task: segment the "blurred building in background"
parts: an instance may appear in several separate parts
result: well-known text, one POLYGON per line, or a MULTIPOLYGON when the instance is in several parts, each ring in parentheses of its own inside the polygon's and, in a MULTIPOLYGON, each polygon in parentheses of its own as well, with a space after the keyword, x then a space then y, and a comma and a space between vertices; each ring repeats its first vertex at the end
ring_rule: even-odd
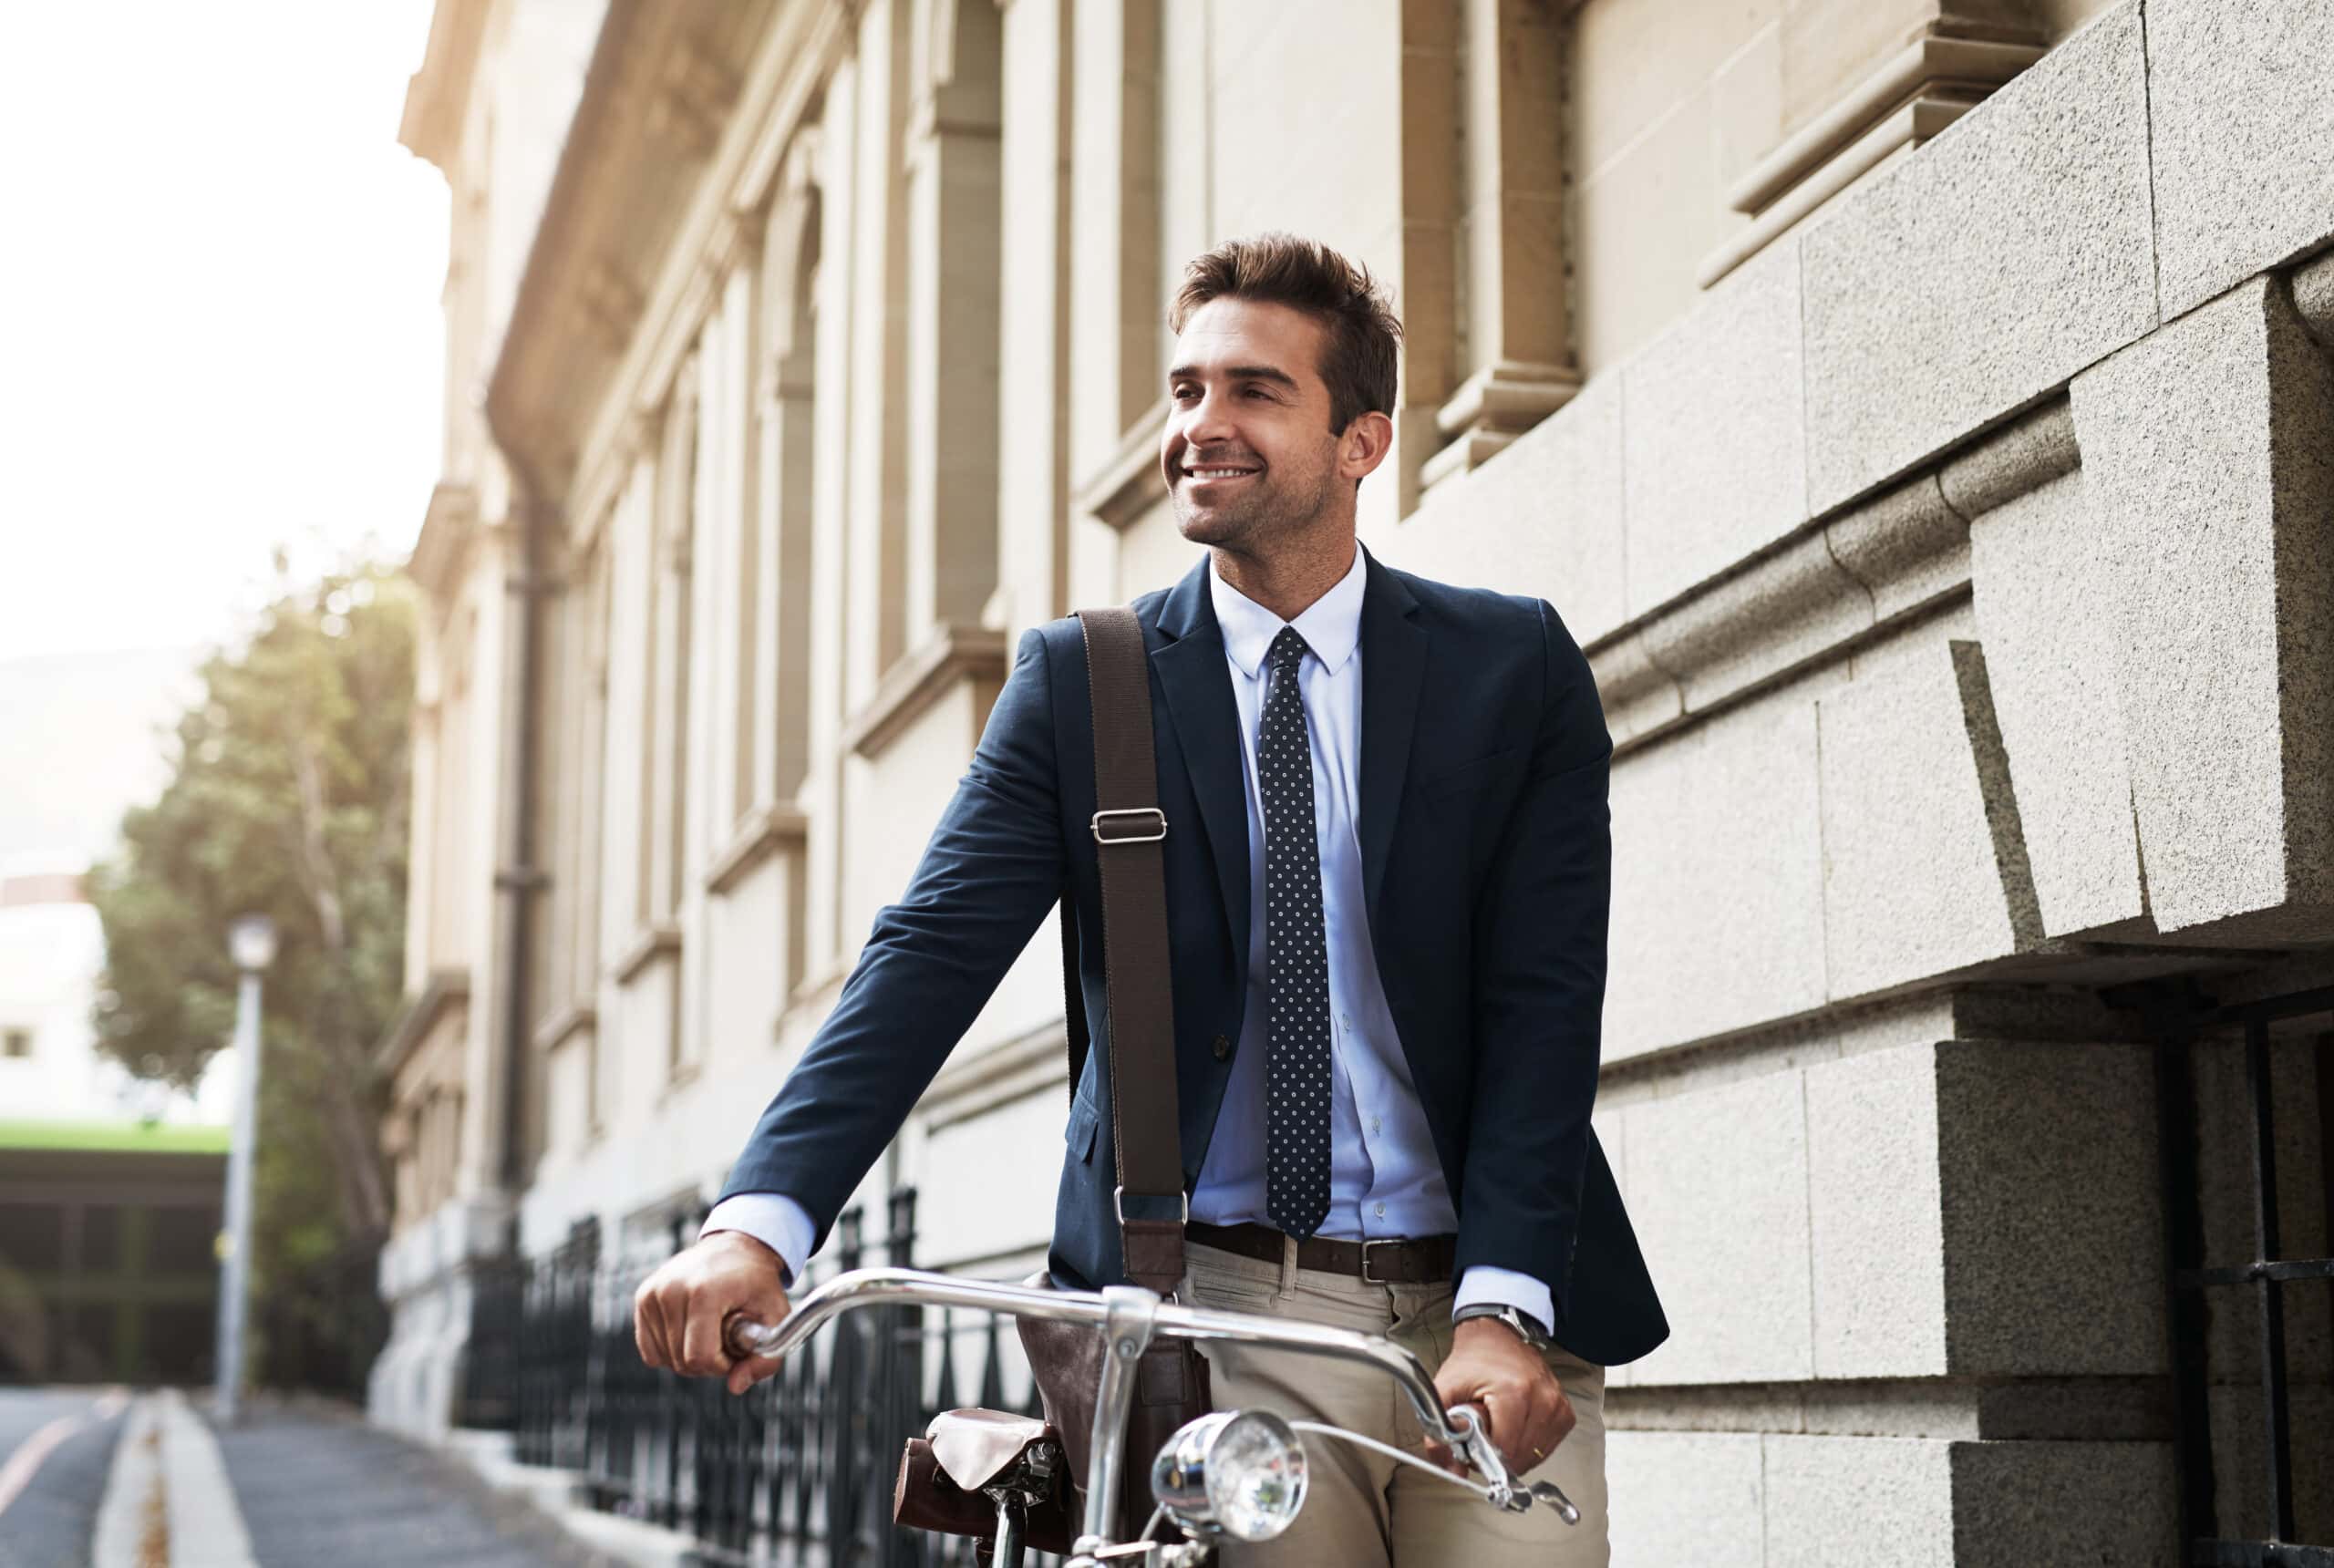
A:
MULTIPOLYGON (((380 1418, 425 1431, 495 1415, 463 1403, 482 1270, 582 1243, 645 1261, 689 1232, 759 1110, 832 1003, 875 910, 901 889, 1028 625, 1172 583, 1190 563, 1158 473, 1166 304, 1182 261, 1227 235, 1282 227, 1358 254, 1396 290, 1407 329, 1397 452, 1363 490, 1363 542, 1391 564, 1551 599, 1592 658, 1614 736, 1615 902, 1599 1130, 1676 1331, 1609 1387, 1616 1557, 1633 1564, 1850 1561, 2164 1561, 2174 1536, 2327 1538, 2334 1284, 2251 1261, 2327 1254, 2325 946, 2334 936, 2328 517, 2334 514, 2334 200, 2319 151, 2334 133, 2334 5, 2246 0, 440 0, 401 132, 452 184, 447 460, 412 565, 431 600, 421 653, 408 1014, 384 1046, 399 1211, 380 1274, 397 1324, 373 1382, 380 1418)), ((1042 1256, 1063 1121, 1056 938, 1041 931, 867 1185, 867 1213, 918 1188, 917 1262, 1007 1275, 1042 1256)))
POLYGON ((0 707, 13 748, 0 772, 0 1382, 198 1381, 211 1375, 219 1223, 236 1055, 220 1050, 190 1091, 139 1078, 99 1050, 91 1016, 106 962, 101 921, 85 893, 84 873, 113 847, 123 810, 152 794, 167 776, 167 725, 191 692, 196 655, 185 649, 160 649, 22 658, 0 663, 0 707))
POLYGON ((217 1052, 193 1091, 138 1077, 98 1049, 90 1015, 104 966, 100 918, 85 898, 78 856, 19 854, 0 861, 0 1382, 194 1381, 209 1375, 217 1272, 213 1245, 219 1228, 236 1053, 217 1052))
POLYGON ((98 1050, 91 1007, 103 977, 105 949, 100 919, 83 891, 84 863, 72 857, 24 855, 0 861, 0 1121, 127 1121, 224 1128, 231 1119, 235 1053, 231 1047, 211 1056, 199 1084, 190 1091, 132 1075, 126 1066, 98 1050))

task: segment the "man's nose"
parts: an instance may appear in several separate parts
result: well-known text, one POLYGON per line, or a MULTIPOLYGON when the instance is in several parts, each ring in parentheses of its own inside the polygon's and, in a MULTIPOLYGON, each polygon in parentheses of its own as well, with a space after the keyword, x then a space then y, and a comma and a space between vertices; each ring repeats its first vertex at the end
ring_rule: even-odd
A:
POLYGON ((1220 392, 1209 391, 1187 409, 1182 434, 1188 446, 1197 448, 1209 446, 1233 438, 1236 433, 1236 427, 1231 417, 1231 400, 1220 392))

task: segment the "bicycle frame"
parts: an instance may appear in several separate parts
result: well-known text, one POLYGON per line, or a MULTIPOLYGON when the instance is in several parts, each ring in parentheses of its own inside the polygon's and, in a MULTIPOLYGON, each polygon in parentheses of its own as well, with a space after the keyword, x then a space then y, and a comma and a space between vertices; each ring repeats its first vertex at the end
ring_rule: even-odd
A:
POLYGON ((897 1268, 870 1268, 843 1273, 805 1295, 776 1329, 740 1318, 728 1326, 728 1347, 738 1355, 783 1357, 796 1350, 830 1321, 856 1308, 884 1304, 941 1306, 1094 1325, 1109 1342, 1097 1403, 1081 1532, 1073 1548, 1070 1568, 1100 1568, 1096 1554, 1126 1544, 1110 1541, 1110 1506, 1123 1472, 1126 1418, 1139 1359, 1155 1337, 1255 1344, 1373 1366, 1392 1377, 1427 1432, 1485 1476, 1484 1485, 1460 1481, 1504 1511, 1523 1511, 1537 1502, 1553 1506, 1569 1523, 1578 1521, 1577 1510, 1549 1482, 1523 1486, 1511 1478, 1477 1411, 1467 1406, 1447 1411, 1424 1367, 1414 1355, 1381 1337, 1327 1326, 1181 1305, 1136 1286, 1110 1286, 1099 1292, 1059 1291, 897 1268))

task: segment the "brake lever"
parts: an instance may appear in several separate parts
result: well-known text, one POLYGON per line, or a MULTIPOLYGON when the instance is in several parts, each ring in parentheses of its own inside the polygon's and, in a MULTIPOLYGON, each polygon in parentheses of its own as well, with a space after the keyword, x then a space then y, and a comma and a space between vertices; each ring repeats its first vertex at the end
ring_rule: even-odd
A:
POLYGON ((1578 1524, 1581 1517, 1579 1510, 1553 1481, 1542 1480, 1521 1484, 1509 1475, 1505 1463, 1490 1439, 1487 1417, 1476 1406, 1461 1405, 1446 1412, 1457 1440, 1454 1446, 1464 1460, 1485 1475, 1488 1500, 1506 1512, 1524 1512, 1536 1503, 1553 1508, 1568 1524, 1578 1524))

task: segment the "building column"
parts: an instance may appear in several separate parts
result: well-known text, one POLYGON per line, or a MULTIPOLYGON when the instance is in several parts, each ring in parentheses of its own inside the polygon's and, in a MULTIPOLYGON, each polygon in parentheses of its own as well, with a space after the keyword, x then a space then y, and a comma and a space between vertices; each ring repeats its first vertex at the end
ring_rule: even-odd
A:
POLYGON ((1071 272, 1072 18, 1071 0, 1009 0, 1002 9, 1000 178, 1012 198, 1017 221, 1005 229, 1000 243, 999 500, 1001 600, 987 623, 1013 627, 1032 625, 1061 613, 1069 603, 1067 531, 1069 489, 1069 366, 1071 272))
POLYGON ((853 226, 848 295, 851 327, 848 440, 847 616, 844 626, 846 714, 873 696, 884 674, 906 649, 906 515, 907 407, 908 231, 904 170, 909 87, 909 0, 873 0, 860 15, 853 103, 856 123, 851 142, 853 226))
POLYGON ((650 927, 669 923, 677 916, 685 869, 691 694, 693 531, 697 462, 698 379, 694 356, 676 375, 662 434, 663 449, 657 470, 651 557, 655 585, 651 611, 646 834, 644 861, 646 882, 645 919, 650 927))
POLYGON ((503 1197, 503 1138, 510 1066, 504 1042, 505 986, 511 974, 510 929, 495 883, 506 819, 522 806, 512 790, 519 731, 516 645, 522 617, 512 579, 522 569, 519 523, 508 511, 483 530, 476 546, 480 555, 465 586, 473 614, 467 648, 462 649, 467 700, 453 719, 465 727, 465 766, 459 784, 469 820, 453 861, 462 872, 459 894, 467 904, 460 959, 471 969, 471 1001, 463 1048, 463 1088, 454 1196, 492 1204, 503 1197))
POLYGON ((766 697, 753 762, 753 796, 759 805, 794 801, 809 768, 814 483, 817 469, 818 285, 821 250, 818 131, 799 131, 785 160, 764 236, 763 315, 769 337, 758 373, 757 436, 760 467, 756 528, 763 542, 757 573, 756 661, 765 674, 766 697))
POLYGON ((813 407, 814 449, 821 456, 811 476, 812 495, 809 769, 802 798, 807 815, 806 969, 800 985, 814 992, 833 976, 842 954, 842 844, 846 806, 842 788, 842 733, 852 681, 851 626, 860 600, 852 581, 874 565, 851 545, 859 466, 852 442, 866 436, 855 415, 863 402, 858 385, 869 372, 857 351, 857 297, 865 287, 881 285, 881 274, 865 275, 860 264, 862 235, 860 219, 861 62, 846 57, 826 84, 820 140, 815 154, 820 170, 820 264, 817 271, 814 345, 821 393, 813 407))
MULTIPOLYGON (((1560 146, 1562 22, 1546 0, 1466 0, 1441 26, 1453 28, 1456 57, 1457 178, 1450 198, 1457 259, 1451 267, 1456 383, 1437 403, 1430 441, 1438 446, 1420 469, 1421 489, 1478 466, 1570 399, 1581 385, 1572 349, 1563 263, 1563 170, 1560 146)), ((1405 117, 1406 200, 1431 181, 1432 157, 1410 178, 1413 135, 1431 145, 1430 127, 1405 117)), ((1411 57, 1405 49, 1406 92, 1411 57)))
MULTIPOLYGON (((1062 283, 1061 421, 1070 507, 1058 546, 1059 607, 1123 597, 1123 530, 1164 490, 1154 475, 1166 407, 1167 298, 1182 263, 1215 243, 1212 215, 1210 21, 1206 1, 1195 5, 1179 53, 1172 60, 1163 53, 1164 22, 1158 0, 1061 0, 1058 15, 1032 23, 1023 37, 1051 31, 1059 98, 1037 98, 1031 119, 1055 117, 1044 133, 1062 140, 1056 168, 1066 172, 1067 191, 1056 192, 1066 275, 1062 283)), ((1035 65, 1036 43, 1023 46, 1035 65)))
POLYGON ((915 646, 944 624, 976 625, 997 581, 998 308, 1001 225, 999 151, 1001 20, 994 0, 914 0, 912 46, 913 103, 906 129, 908 335, 905 567, 905 644, 915 646))

